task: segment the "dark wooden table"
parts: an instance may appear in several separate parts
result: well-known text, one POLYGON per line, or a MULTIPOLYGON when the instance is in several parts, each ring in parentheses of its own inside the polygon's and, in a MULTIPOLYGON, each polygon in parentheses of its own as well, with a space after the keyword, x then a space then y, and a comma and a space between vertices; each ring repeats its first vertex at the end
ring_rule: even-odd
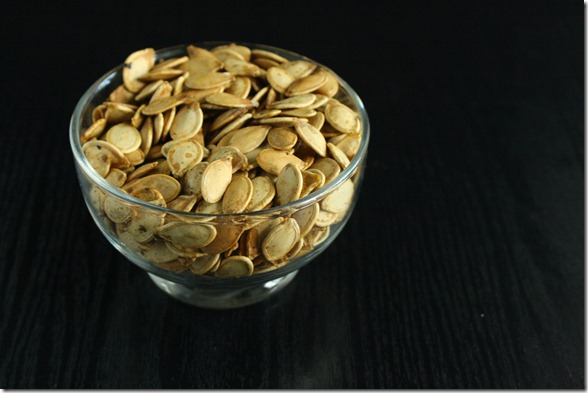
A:
POLYGON ((118 4, 100 1, 53 5, 43 2, 3 2, 0 6, 0 74, 2 97, 0 108, 0 216, 0 388, 295 388, 386 388, 585 388, 584 289, 584 8, 581 2, 391 2, 387 9, 378 2, 299 3, 263 2, 122 2, 118 4), (366 104, 373 129, 368 166, 358 205, 346 229, 326 252, 302 270, 291 286, 269 301, 237 310, 213 311, 186 306, 156 289, 145 273, 118 254, 98 232, 82 200, 68 143, 68 122, 77 100, 92 82, 136 49, 218 39, 265 43, 302 53, 334 69, 355 88, 366 104))

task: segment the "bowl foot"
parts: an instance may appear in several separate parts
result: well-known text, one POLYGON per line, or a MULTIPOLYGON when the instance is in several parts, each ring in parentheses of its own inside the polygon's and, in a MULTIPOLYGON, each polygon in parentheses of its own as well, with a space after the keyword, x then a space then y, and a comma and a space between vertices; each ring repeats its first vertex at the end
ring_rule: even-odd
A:
POLYGON ((295 277, 298 271, 296 270, 284 276, 272 280, 241 288, 192 288, 159 277, 153 274, 147 273, 157 287, 174 298, 188 304, 203 308, 214 309, 226 309, 237 308, 257 303, 262 301, 277 293, 288 285, 295 277))

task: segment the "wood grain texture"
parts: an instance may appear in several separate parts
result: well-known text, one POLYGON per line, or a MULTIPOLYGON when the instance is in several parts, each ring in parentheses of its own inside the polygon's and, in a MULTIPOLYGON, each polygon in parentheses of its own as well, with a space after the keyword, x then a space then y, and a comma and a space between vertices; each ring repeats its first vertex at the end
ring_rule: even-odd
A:
POLYGON ((139 1, 110 6, 102 2, 76 6, 7 2, 0 13, 0 37, 4 61, 0 62, 0 77, 6 94, 1 107, 0 210, 0 388, 129 388, 332 389, 485 388, 524 389, 585 388, 584 361, 584 217, 583 6, 574 3, 508 2, 444 2, 392 3, 393 13, 382 12, 377 3, 339 2, 336 9, 316 4, 313 14, 300 5, 273 19, 270 9, 241 6, 230 9, 245 20, 262 19, 264 24, 236 25, 219 21, 221 5, 203 4, 199 9, 201 24, 195 25, 191 3, 151 4, 148 12, 136 13, 139 1), (69 117, 78 98, 93 81, 135 49, 150 46, 159 48, 185 42, 228 38, 276 45, 302 53, 333 68, 354 87, 365 102, 373 129, 367 169, 356 211, 336 242, 300 274, 284 292, 266 302, 240 309, 218 312, 186 306, 157 290, 146 274, 119 255, 98 232, 82 200, 67 139, 69 117), (312 29, 293 28, 303 19, 312 29))

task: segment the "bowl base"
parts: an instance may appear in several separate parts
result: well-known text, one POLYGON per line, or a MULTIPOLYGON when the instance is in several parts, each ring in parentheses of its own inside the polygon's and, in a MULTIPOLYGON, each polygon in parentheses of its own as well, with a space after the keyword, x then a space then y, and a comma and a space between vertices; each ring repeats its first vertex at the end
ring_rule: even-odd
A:
POLYGON ((243 288, 224 288, 220 289, 216 288, 192 288, 162 278, 150 273, 148 275, 157 287, 174 298, 188 304, 202 308, 215 309, 229 309, 242 307, 260 302, 277 293, 288 285, 295 277, 298 272, 298 269, 286 275, 266 282, 243 288))

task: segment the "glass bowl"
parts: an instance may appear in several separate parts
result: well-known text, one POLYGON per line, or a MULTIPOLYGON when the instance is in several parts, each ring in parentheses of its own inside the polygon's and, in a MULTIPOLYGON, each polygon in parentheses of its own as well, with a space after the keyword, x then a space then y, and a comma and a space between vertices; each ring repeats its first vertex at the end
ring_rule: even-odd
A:
MULTIPOLYGON (((269 51, 289 60, 305 60, 316 64, 332 73, 338 80, 339 88, 335 98, 357 112, 360 124, 361 139, 355 155, 341 172, 321 188, 293 202, 259 211, 228 214, 185 212, 155 205, 135 197, 113 185, 96 171, 84 154, 80 140, 81 135, 93 122, 93 110, 107 99, 112 91, 123 83, 123 65, 118 66, 97 80, 83 95, 75 107, 70 124, 70 139, 76 170, 84 200, 97 226, 109 242, 130 261, 144 270, 158 287, 176 299, 195 306, 216 309, 236 308, 261 301, 278 292, 290 283, 301 268, 316 258, 335 240, 346 224, 356 204, 365 167, 370 130, 367 113, 361 100, 351 87, 331 70, 317 62, 295 53, 266 45, 247 43, 235 43, 254 49, 269 51), (260 238, 277 226, 284 227, 286 243, 278 241, 273 247, 288 247, 288 234, 293 232, 282 223, 296 221, 299 231, 297 241, 278 261, 268 261, 259 249, 260 238), (169 237, 177 227, 189 233, 198 233, 189 239, 198 239, 193 247, 176 247, 169 237), (252 274, 249 262, 243 263, 238 257, 226 262, 230 255, 239 255, 244 250, 258 254, 252 274), (319 220, 315 216, 327 204, 338 206, 319 220), (200 240, 209 233, 215 239, 206 245, 200 240), (145 230, 156 225, 157 231, 145 230)), ((155 51, 157 60, 186 56, 186 44, 155 51)), ((202 42, 193 44, 201 48, 210 49, 229 42, 202 42)))

